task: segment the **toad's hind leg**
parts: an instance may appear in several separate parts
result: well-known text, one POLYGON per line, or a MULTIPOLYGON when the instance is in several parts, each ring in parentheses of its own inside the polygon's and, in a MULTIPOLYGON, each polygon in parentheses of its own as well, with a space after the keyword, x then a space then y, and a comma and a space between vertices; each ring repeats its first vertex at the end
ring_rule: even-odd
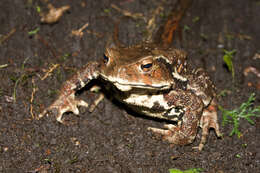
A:
POLYGON ((200 143, 198 147, 194 147, 199 149, 200 150, 202 149, 206 141, 207 137, 209 133, 209 129, 211 128, 215 129, 215 131, 218 137, 222 136, 221 135, 219 128, 217 114, 217 103, 216 98, 215 87, 210 79, 208 75, 203 69, 199 68, 193 72, 193 75, 188 76, 188 84, 187 88, 193 91, 203 102, 205 107, 203 111, 202 116, 200 120, 200 126, 202 129, 202 135, 200 143))
POLYGON ((54 114, 56 115, 56 120, 62 123, 64 123, 62 119, 62 117, 63 113, 68 112, 72 112, 77 115, 79 112, 77 106, 83 106, 88 107, 88 104, 84 101, 75 99, 75 92, 79 90, 89 83, 91 80, 97 78, 99 74, 99 64, 96 62, 90 62, 73 76, 68 80, 66 81, 61 89, 60 93, 57 99, 39 115, 39 118, 43 117, 46 114, 50 111, 55 110, 54 114))
POLYGON ((179 145, 185 145, 193 142, 194 138, 196 137, 197 131, 203 108, 203 104, 201 100, 195 95, 192 92, 180 90, 175 90, 177 91, 172 91, 170 94, 165 97, 168 103, 174 107, 181 107, 185 108, 185 111, 183 116, 181 117, 176 126, 171 124, 165 125, 167 129, 162 129, 149 127, 148 130, 150 130, 154 132, 155 133, 163 135, 163 138, 167 140, 168 142, 179 145))
POLYGON ((202 116, 200 120, 200 126, 202 129, 202 135, 200 143, 198 147, 194 147, 197 148, 200 150, 201 150, 206 142, 207 137, 209 133, 209 129, 212 128, 215 130, 217 136, 220 137, 223 135, 220 133, 218 121, 217 114, 217 106, 215 98, 214 98, 208 106, 208 107, 203 110, 203 112, 202 116))

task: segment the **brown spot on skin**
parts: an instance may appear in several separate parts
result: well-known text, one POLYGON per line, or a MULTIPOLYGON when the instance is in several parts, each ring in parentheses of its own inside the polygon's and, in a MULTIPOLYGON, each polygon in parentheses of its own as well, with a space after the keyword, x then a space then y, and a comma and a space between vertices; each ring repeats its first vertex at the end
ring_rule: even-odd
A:
POLYGON ((176 99, 170 99, 172 98, 168 93, 163 95, 165 100, 167 101, 168 106, 174 105, 174 100, 176 99))
POLYGON ((155 101, 153 104, 152 108, 153 110, 164 111, 165 110, 164 107, 162 107, 158 101, 155 101))
POLYGON ((215 106, 211 105, 210 104, 207 110, 211 112, 216 112, 217 111, 215 106))
POLYGON ((179 73, 181 73, 183 65, 184 64, 181 64, 177 71, 179 73))

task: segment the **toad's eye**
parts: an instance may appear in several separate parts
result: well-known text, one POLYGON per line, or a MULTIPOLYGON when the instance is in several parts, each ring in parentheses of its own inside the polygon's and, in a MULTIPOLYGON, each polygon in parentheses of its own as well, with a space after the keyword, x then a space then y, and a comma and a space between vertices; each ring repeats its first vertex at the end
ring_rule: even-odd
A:
POLYGON ((103 59, 103 61, 106 65, 109 61, 109 57, 108 57, 104 54, 103 59))
POLYGON ((146 64, 141 64, 141 67, 142 71, 147 72, 151 70, 153 65, 152 63, 144 63, 146 64))

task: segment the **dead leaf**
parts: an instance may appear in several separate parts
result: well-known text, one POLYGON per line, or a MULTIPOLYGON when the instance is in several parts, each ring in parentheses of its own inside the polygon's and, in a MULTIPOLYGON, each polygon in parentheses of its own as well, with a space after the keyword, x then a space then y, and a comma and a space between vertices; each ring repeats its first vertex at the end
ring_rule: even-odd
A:
POLYGON ((89 24, 87 23, 81 27, 81 28, 77 30, 73 30, 72 29, 71 34, 76 36, 81 37, 83 36, 83 30, 88 27, 89 24))
POLYGON ((42 23, 46 23, 50 24, 55 23, 60 19, 64 12, 68 10, 70 7, 69 5, 63 6, 59 8, 55 8, 52 4, 48 4, 48 6, 49 12, 46 14, 41 13, 40 15, 41 17, 41 21, 42 23))

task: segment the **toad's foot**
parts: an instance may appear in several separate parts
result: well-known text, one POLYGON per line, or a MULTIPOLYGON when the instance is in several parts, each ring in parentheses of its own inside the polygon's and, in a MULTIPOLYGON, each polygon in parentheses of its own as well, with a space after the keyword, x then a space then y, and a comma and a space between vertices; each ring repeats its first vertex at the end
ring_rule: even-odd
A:
POLYGON ((57 121, 61 123, 65 123, 64 122, 62 119, 62 117, 63 113, 68 112, 72 112, 77 115, 79 114, 79 110, 78 110, 77 106, 81 106, 88 107, 88 103, 82 100, 77 100, 76 101, 75 96, 73 92, 71 95, 65 97, 64 95, 60 96, 56 101, 47 108, 40 114, 39 113, 39 118, 43 117, 44 115, 48 114, 49 111, 53 111, 54 110, 58 112, 55 112, 56 118, 57 121))
POLYGON ((199 148, 197 149, 202 150, 203 147, 206 142, 207 137, 209 133, 209 129, 212 128, 214 129, 217 136, 217 137, 221 137, 222 135, 219 129, 219 125, 217 119, 217 106, 215 100, 213 100, 209 106, 204 110, 200 121, 200 126, 202 129, 202 135, 200 143, 198 147, 193 147, 195 148, 199 148))
MULTIPOLYGON (((189 126, 185 126, 180 124, 177 126, 170 124, 164 126, 169 130, 167 130, 156 128, 149 127, 148 130, 150 130, 158 134, 163 135, 163 138, 167 140, 169 142, 174 144, 183 145, 191 143, 194 139, 197 133, 194 127, 196 127, 196 122, 195 122, 190 125, 191 128, 186 128, 189 126)), ((212 128, 215 130, 217 137, 221 137, 222 135, 219 129, 219 125, 217 119, 217 111, 216 107, 217 107, 215 99, 213 99, 209 106, 205 109, 204 108, 203 113, 200 119, 200 126, 202 129, 202 135, 201 140, 199 146, 192 148, 198 149, 200 152, 203 148, 206 141, 207 137, 209 133, 209 129, 212 128)))
MULTIPOLYGON (((158 134, 163 135, 163 139, 167 140, 169 142, 174 144, 183 145, 188 144, 192 142, 196 135, 196 133, 192 133, 188 135, 186 134, 188 133, 182 133, 186 131, 181 130, 181 127, 170 124, 166 125, 163 126, 169 130, 166 130, 157 128, 149 127, 148 130, 150 130, 158 134)), ((211 104, 208 108, 203 111, 203 114, 201 118, 200 125, 202 129, 202 135, 201 140, 199 146, 195 147, 192 148, 197 149, 200 151, 203 149, 204 145, 206 142, 207 137, 209 133, 209 129, 212 128, 215 130, 217 137, 221 137, 223 135, 220 133, 219 126, 217 120, 217 113, 215 107, 214 108, 211 104)))
POLYGON ((57 121, 64 123, 62 119, 62 117, 63 113, 68 112, 72 112, 77 115, 79 114, 79 110, 78 110, 77 106, 83 106, 88 107, 88 105, 85 101, 81 100, 76 100, 75 97, 75 92, 81 89, 87 85, 92 79, 96 79, 98 77, 99 73, 99 63, 95 62, 91 62, 87 64, 84 67, 68 80, 66 81, 61 89, 60 94, 56 100, 46 109, 39 115, 39 119, 40 118, 42 117, 50 111, 54 110, 58 112, 55 112, 55 113, 57 121))
POLYGON ((150 130, 155 133, 162 135, 164 139, 171 143, 179 145, 183 145, 191 143, 194 139, 196 135, 196 131, 190 133, 189 135, 185 134, 181 126, 176 126, 171 124, 167 124, 163 126, 169 130, 167 130, 158 128, 148 127, 148 130, 150 130))

